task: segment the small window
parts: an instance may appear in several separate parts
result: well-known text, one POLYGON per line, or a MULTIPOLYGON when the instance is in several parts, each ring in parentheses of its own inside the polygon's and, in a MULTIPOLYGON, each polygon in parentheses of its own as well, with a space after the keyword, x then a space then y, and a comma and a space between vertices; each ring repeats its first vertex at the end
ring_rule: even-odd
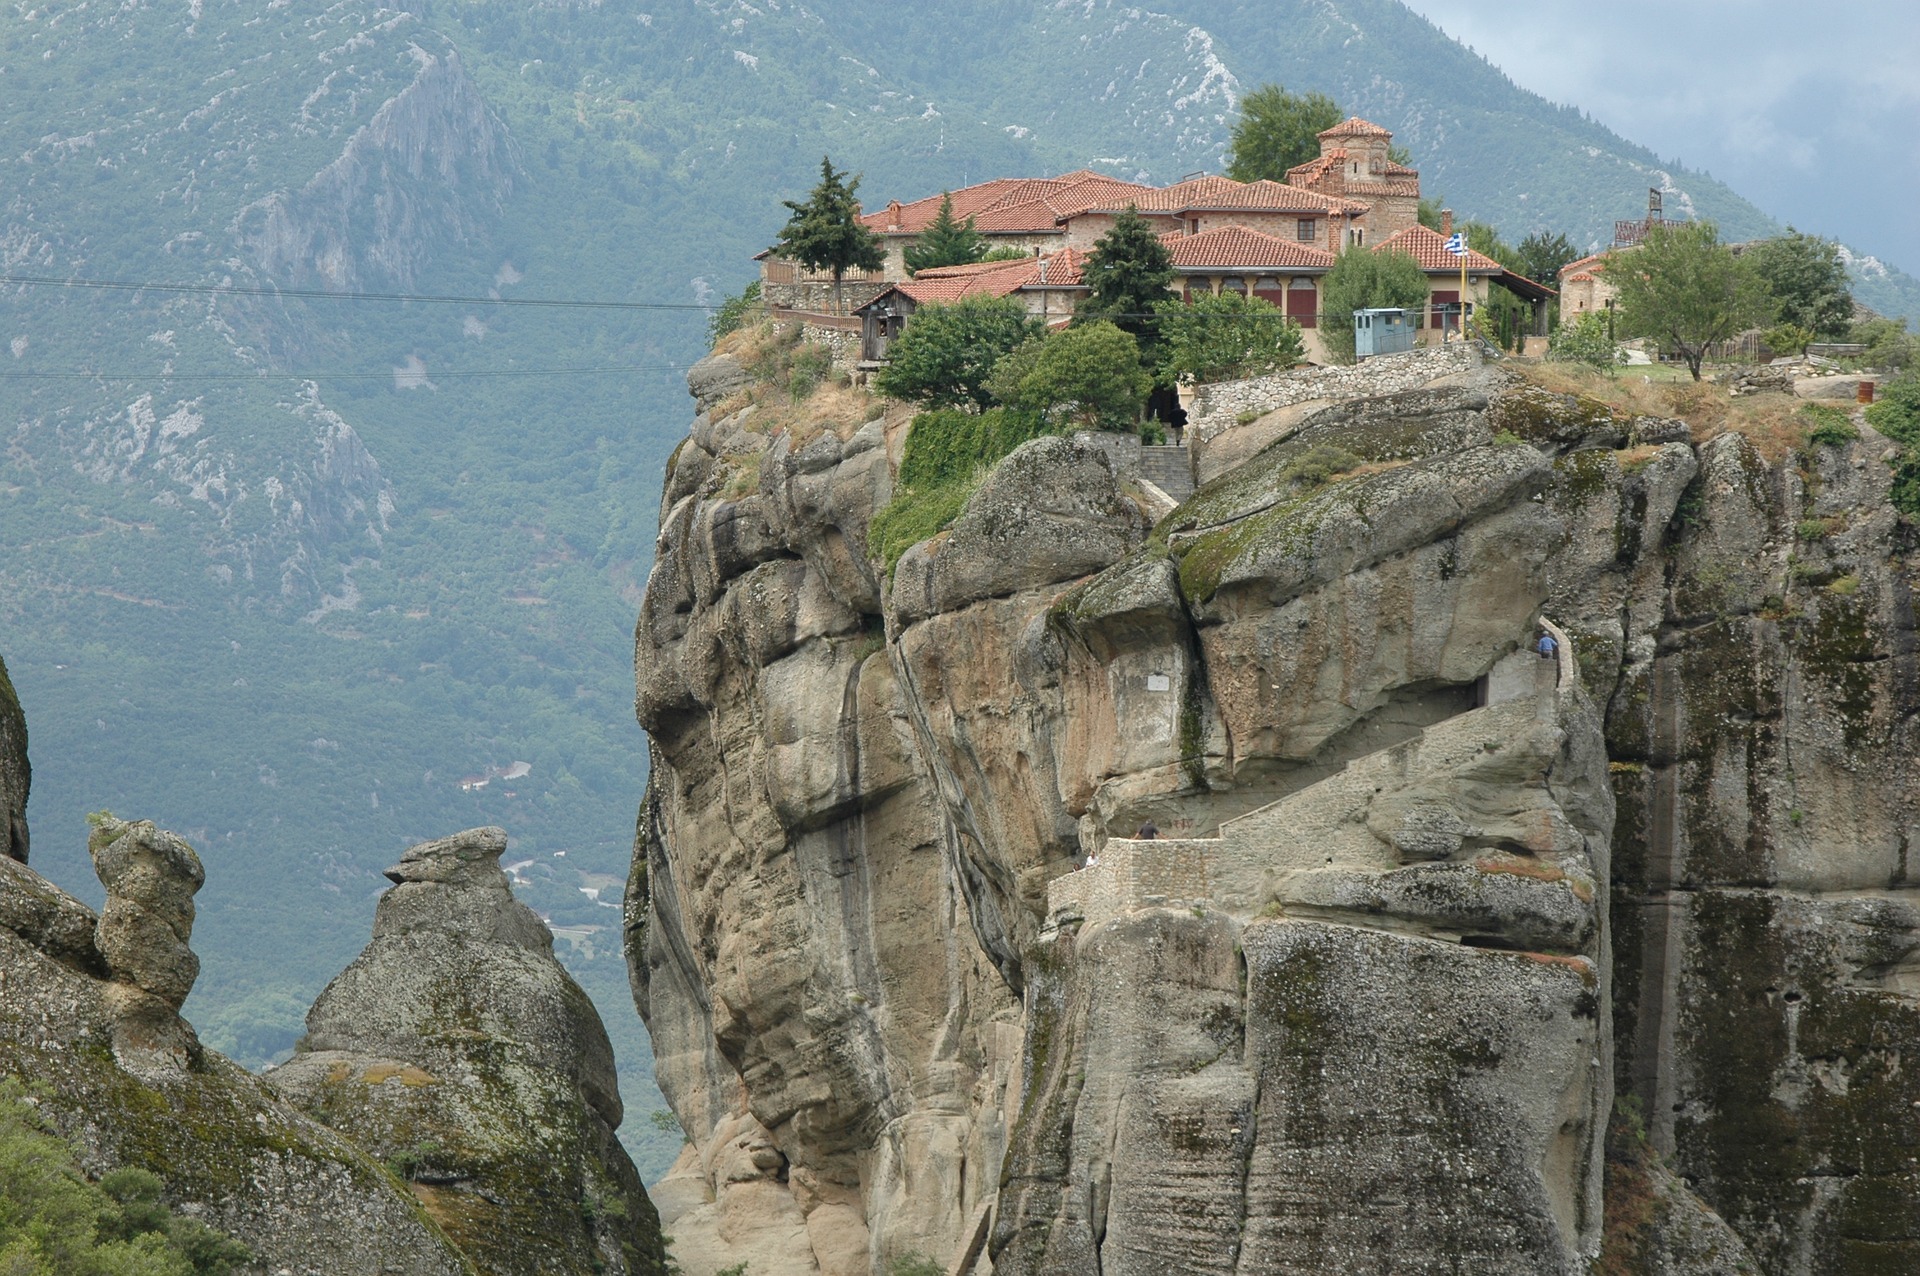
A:
POLYGON ((1302 242, 1313 242, 1316 237, 1316 220, 1311 218, 1302 218, 1297 220, 1297 241, 1302 242))

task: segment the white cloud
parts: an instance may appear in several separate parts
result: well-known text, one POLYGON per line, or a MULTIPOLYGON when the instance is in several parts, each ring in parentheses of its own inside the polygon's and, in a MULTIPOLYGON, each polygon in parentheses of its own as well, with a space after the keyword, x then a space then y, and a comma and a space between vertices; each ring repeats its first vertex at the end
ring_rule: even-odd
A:
POLYGON ((1907 212, 1920 201, 1920 31, 1914 0, 1855 0, 1841 17, 1780 0, 1611 0, 1601 21, 1590 0, 1405 0, 1409 7, 1483 54, 1517 83, 1552 100, 1576 105, 1633 141, 1719 177, 1775 215, 1920 268, 1920 221, 1907 212))

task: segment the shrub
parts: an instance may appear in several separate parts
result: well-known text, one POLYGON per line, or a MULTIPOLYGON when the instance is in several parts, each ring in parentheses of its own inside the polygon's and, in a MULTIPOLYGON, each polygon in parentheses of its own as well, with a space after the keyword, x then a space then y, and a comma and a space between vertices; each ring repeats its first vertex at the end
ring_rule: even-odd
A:
POLYGON ((246 1247, 192 1219, 175 1216, 163 1203, 163 1181, 143 1169, 125 1167, 111 1172, 96 1184, 86 1181, 71 1151, 47 1129, 19 1086, 0 1083, 0 1271, 38 1276, 227 1276, 253 1259, 246 1247))
POLYGON ((1237 293, 1201 294, 1190 304, 1175 298, 1157 305, 1162 346, 1160 374, 1166 384, 1184 379, 1199 383, 1244 378, 1288 368, 1301 359, 1304 348, 1299 326, 1269 302, 1237 293))
POLYGON ((1778 355, 1802 355, 1808 346, 1816 340, 1818 335, 1813 330, 1791 323, 1782 323, 1765 331, 1762 336, 1763 343, 1778 355))
POLYGON ((1357 469, 1364 463, 1363 458, 1343 448, 1328 444, 1320 444, 1312 447, 1289 463, 1282 472, 1282 477, 1307 487, 1318 487, 1339 475, 1357 469))
POLYGON ((832 369, 832 351, 826 347, 807 343, 795 350, 791 360, 788 387, 791 398, 797 402, 808 398, 832 369))
POLYGON ((1891 496, 1895 506, 1908 517, 1920 517, 1920 368, 1908 372, 1882 386, 1882 399, 1866 409, 1867 423, 1900 446, 1893 461, 1894 479, 1891 496))
POLYGON ((708 326, 710 346, 718 343, 720 339, 744 326, 748 319, 762 309, 761 302, 762 293, 760 281, 754 280, 747 285, 739 295, 725 299, 710 315, 708 326))
POLYGON ((1605 317, 1589 312, 1559 326, 1549 338, 1547 357, 1551 360, 1583 364, 1613 375, 1618 365, 1625 362, 1625 353, 1608 335, 1605 317))
POLYGON ((944 1276, 945 1269, 942 1265, 916 1251, 894 1258, 888 1267, 888 1276, 944 1276))
POLYGON ((1037 415, 998 407, 978 414, 949 409, 919 414, 911 426, 893 499, 874 515, 869 525, 868 549, 891 571, 905 550, 951 525, 988 469, 1024 442, 1051 432, 1045 420, 1037 415))
POLYGON ((1825 405, 1811 404, 1802 409, 1803 414, 1813 423, 1808 437, 1811 444, 1825 446, 1843 446, 1858 439, 1858 432, 1843 409, 1825 405))

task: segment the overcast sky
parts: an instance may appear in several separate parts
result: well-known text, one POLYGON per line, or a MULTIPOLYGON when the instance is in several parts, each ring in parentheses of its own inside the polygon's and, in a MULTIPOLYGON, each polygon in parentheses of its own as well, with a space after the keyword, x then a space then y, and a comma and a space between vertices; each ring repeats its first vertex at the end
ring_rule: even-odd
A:
POLYGON ((1857 0, 1825 4, 1783 0, 1405 0, 1408 6, 1485 56, 1517 83, 1553 101, 1578 106, 1626 138, 1717 177, 1782 221, 1838 239, 1920 275, 1920 0, 1857 0))

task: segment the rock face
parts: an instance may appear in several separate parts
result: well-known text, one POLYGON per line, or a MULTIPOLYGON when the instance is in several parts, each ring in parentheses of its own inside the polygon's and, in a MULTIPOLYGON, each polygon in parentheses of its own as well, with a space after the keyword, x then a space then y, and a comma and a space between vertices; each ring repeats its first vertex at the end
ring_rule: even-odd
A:
POLYGON ((758 434, 737 371, 714 365, 695 379, 699 415, 667 478, 659 551, 636 633, 637 705, 654 757, 628 898, 629 955, 662 1086, 693 1141, 657 1195, 687 1272, 884 1272, 916 1252, 960 1272, 1585 1272, 1603 1253, 1611 1271, 1865 1273, 1920 1266, 1920 1177, 1906 1159, 1920 1122, 1905 1056, 1919 1048, 1920 933, 1908 883, 1913 617, 1877 438, 1767 458, 1738 433, 1696 443, 1686 422, 1632 416, 1457 363, 1458 351, 1393 392, 1220 428, 1217 476, 1156 525, 1106 451, 1057 438, 1026 444, 988 475, 950 530, 906 552, 889 580, 864 552, 867 520, 891 495, 900 434, 885 423, 758 434), (1647 1223, 1630 1237, 1609 1194, 1603 1132, 1620 1095, 1648 1114, 1647 1223), (1553 660, 1532 652, 1543 627, 1560 640, 1553 660))
POLYGON ((397 884, 377 905, 372 943, 325 991, 308 1015, 308 1031, 295 1057, 266 1078, 289 1100, 387 1162, 407 1179, 428 1213, 482 1271, 498 1273, 664 1273, 658 1219, 615 1133, 622 1116, 610 1045, 593 1005, 552 956, 552 935, 532 911, 514 899, 498 861, 508 842, 504 830, 484 828, 413 846, 386 875, 397 884))

